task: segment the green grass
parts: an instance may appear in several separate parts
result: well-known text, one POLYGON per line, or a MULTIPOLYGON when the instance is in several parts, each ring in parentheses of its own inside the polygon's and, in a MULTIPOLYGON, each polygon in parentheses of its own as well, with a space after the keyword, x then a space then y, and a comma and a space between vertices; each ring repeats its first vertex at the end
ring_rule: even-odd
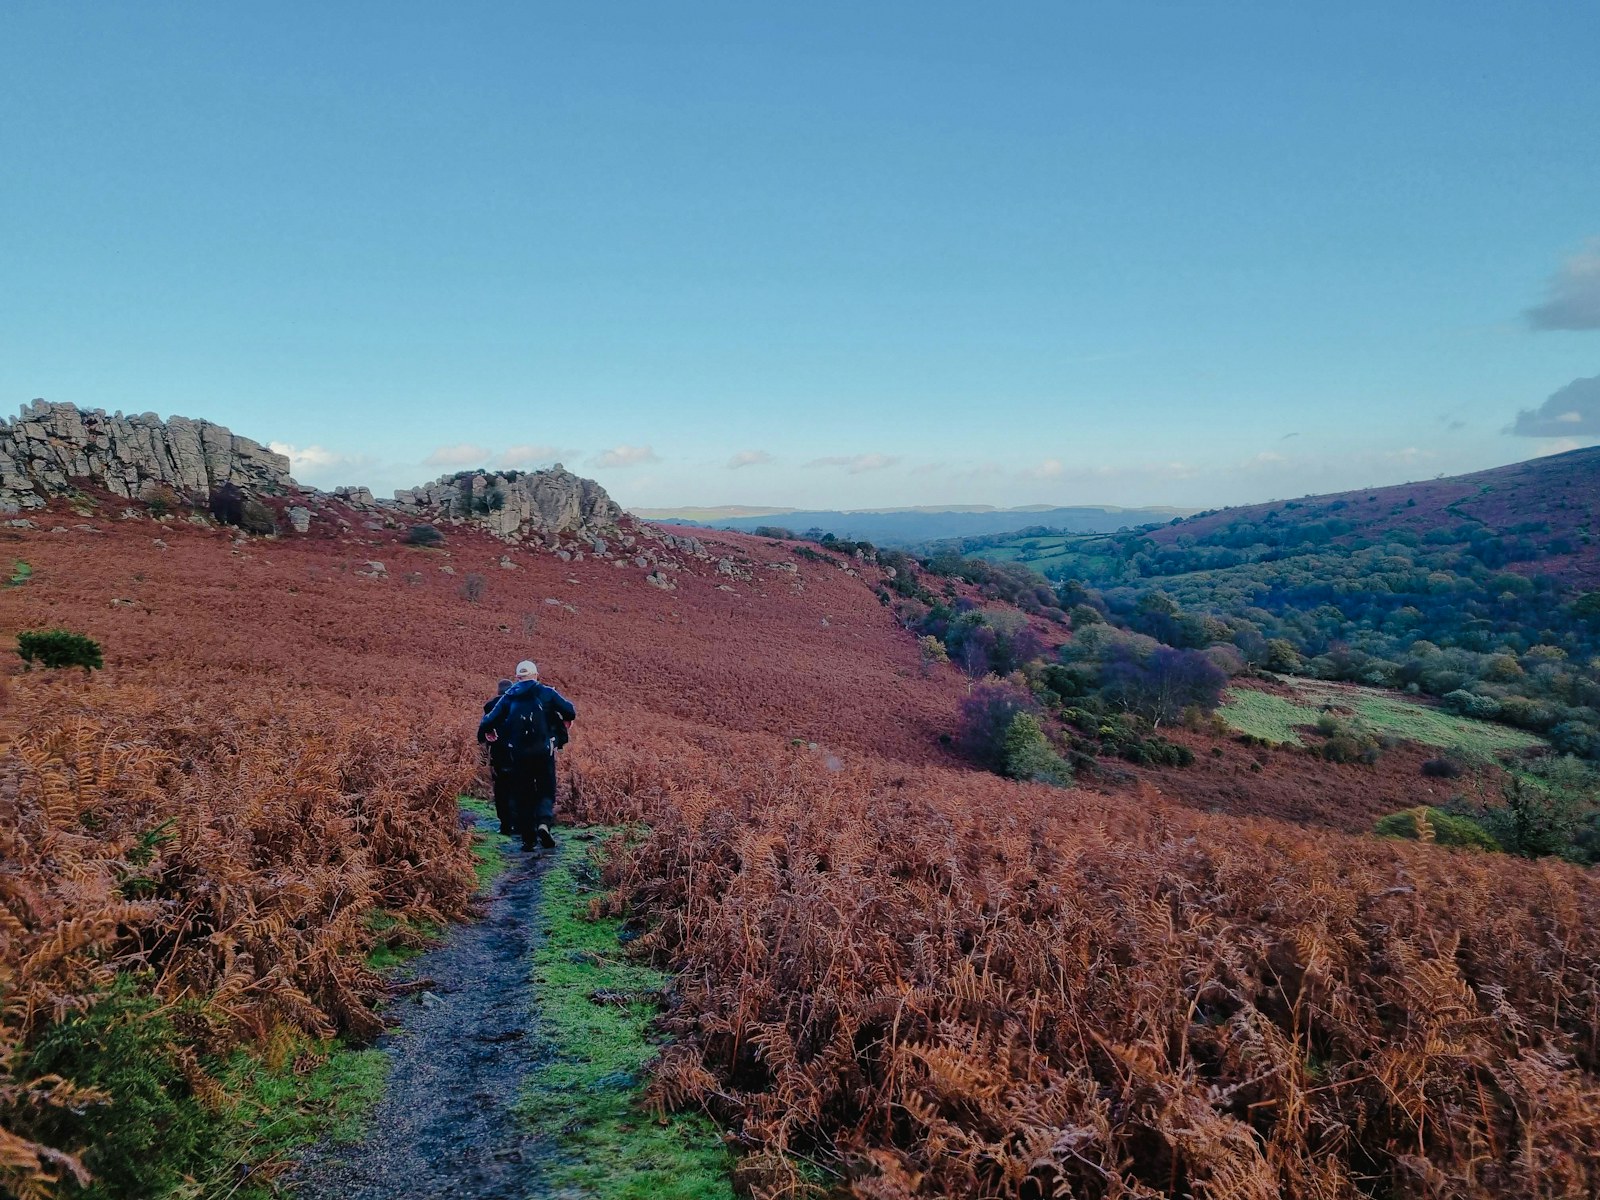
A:
POLYGON ((1304 745, 1296 727, 1315 725, 1324 703, 1350 710, 1369 729, 1427 746, 1459 750, 1478 757, 1525 750, 1543 744, 1539 737, 1515 728, 1456 715, 1383 690, 1311 680, 1291 680, 1296 699, 1249 689, 1231 689, 1220 712, 1231 728, 1279 744, 1304 745))
POLYGON ((14 564, 13 572, 8 581, 9 586, 19 586, 27 582, 31 577, 33 572, 29 563, 17 559, 14 564))
POLYGON ((278 1069, 268 1069, 258 1056, 237 1052, 229 1062, 220 1082, 237 1099, 227 1117, 229 1133, 218 1142, 209 1186, 202 1194, 231 1195, 234 1200, 266 1200, 282 1195, 271 1183, 272 1167, 286 1159, 292 1151, 325 1137, 342 1144, 357 1143, 366 1133, 369 1116, 383 1095, 392 1059, 377 1049, 353 1049, 339 1042, 305 1042, 297 1044, 278 1069), (295 1074, 294 1061, 302 1052, 325 1059, 306 1074, 295 1074))
MULTIPOLYGON (((641 1106, 647 1066, 658 1050, 649 1033, 659 994, 669 977, 625 957, 618 920, 587 920, 589 898, 598 886, 586 843, 568 833, 543 882, 543 938, 534 956, 533 971, 540 1003, 540 1029, 549 1053, 524 1094, 523 1111, 539 1129, 555 1131, 556 1153, 545 1182, 599 1200, 733 1200, 729 1175, 733 1162, 710 1119, 695 1113, 661 1118, 641 1106)), ((614 830, 594 829, 595 844, 614 830)))
POLYGON ((1297 731, 1298 726, 1314 725, 1320 714, 1318 709, 1297 704, 1282 696, 1250 689, 1230 689, 1220 713, 1229 725, 1240 732, 1277 744, 1305 745, 1297 731))
MULTIPOLYGON (((513 838, 497 833, 480 830, 475 834, 473 850, 474 867, 480 891, 486 889, 490 883, 508 868, 513 838)), ((492 803, 476 797, 460 796, 458 801, 462 810, 482 820, 494 823, 497 819, 492 803)))

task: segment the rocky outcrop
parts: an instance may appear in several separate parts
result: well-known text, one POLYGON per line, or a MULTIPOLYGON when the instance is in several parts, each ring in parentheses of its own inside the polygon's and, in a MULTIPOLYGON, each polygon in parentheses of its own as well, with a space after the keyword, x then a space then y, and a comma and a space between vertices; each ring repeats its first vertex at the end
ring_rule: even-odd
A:
POLYGON ((203 502, 214 490, 230 484, 245 491, 279 493, 295 487, 287 458, 211 422, 175 416, 164 422, 154 414, 127 416, 36 400, 14 420, 0 422, 0 511, 43 508, 51 494, 63 494, 76 484, 88 483, 126 499, 136 499, 163 485, 187 499, 203 502))
POLYGON ((478 471, 446 476, 429 485, 395 492, 394 505, 410 516, 480 526, 503 540, 517 542, 538 539, 552 542, 564 536, 603 546, 605 537, 615 537, 624 513, 597 482, 574 475, 557 464, 553 469, 529 473, 513 472, 494 474, 478 471))

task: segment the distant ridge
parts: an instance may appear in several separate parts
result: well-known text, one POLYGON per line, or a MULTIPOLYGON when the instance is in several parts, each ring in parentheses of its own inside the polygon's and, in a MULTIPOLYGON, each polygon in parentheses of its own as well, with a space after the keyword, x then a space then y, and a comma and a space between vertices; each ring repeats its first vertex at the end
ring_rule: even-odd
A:
POLYGON ((1110 505, 1057 507, 1035 505, 1013 508, 972 505, 939 507, 929 506, 861 510, 733 509, 634 509, 632 514, 643 519, 704 525, 743 532, 774 525, 802 533, 813 529, 840 537, 861 539, 885 546, 908 546, 944 539, 1008 533, 1040 526, 1077 533, 1110 533, 1122 529, 1171 521, 1194 510, 1158 506, 1129 509, 1110 505))

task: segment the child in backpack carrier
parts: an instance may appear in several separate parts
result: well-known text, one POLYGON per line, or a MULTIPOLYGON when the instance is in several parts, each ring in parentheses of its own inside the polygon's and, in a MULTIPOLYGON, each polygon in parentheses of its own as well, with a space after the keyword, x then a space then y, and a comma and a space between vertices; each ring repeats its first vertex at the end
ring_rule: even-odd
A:
POLYGON ((491 753, 505 765, 505 785, 512 830, 521 835, 525 851, 556 846, 552 831, 556 791, 555 750, 567 742, 567 725, 576 719, 575 707, 560 692, 539 682, 537 665, 527 659, 516 666, 514 683, 495 701, 480 721, 477 741, 492 745, 491 753))

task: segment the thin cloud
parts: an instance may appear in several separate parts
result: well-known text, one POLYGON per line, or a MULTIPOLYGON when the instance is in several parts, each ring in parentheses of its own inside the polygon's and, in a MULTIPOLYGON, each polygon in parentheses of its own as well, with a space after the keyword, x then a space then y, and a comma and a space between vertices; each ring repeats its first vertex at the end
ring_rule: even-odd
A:
POLYGON ((1531 327, 1537 330, 1558 330, 1577 331, 1600 330, 1600 239, 1593 239, 1582 249, 1568 259, 1547 284, 1547 298, 1543 303, 1526 310, 1525 315, 1531 327))
POLYGON ((1045 460, 1034 466, 1024 469, 1019 473, 1022 477, 1039 480, 1057 479, 1063 476, 1066 469, 1060 460, 1051 458, 1045 460))
POLYGON ((492 452, 483 447, 467 443, 436 447, 423 461, 425 465, 445 467, 465 467, 485 464, 489 459, 492 452))
POLYGON ((765 450, 753 449, 739 452, 732 456, 725 465, 729 469, 738 469, 753 466, 770 464, 773 460, 773 456, 765 450))
POLYGON ((841 468, 850 474, 854 474, 885 469, 897 465, 901 460, 899 456, 893 456, 876 453, 851 456, 829 456, 812 460, 805 465, 809 468, 841 468))
POLYGON ((1537 409, 1520 411, 1515 421, 1506 431, 1517 436, 1570 438, 1600 435, 1600 376, 1577 379, 1556 391, 1537 409))
POLYGON ((282 442, 270 442, 269 449, 290 459, 292 476, 304 482, 326 482, 338 474, 365 470, 373 466, 373 460, 366 456, 351 456, 317 445, 302 447, 282 442))
POLYGON ((589 466, 604 469, 608 468, 619 469, 659 462, 660 458, 650 446, 633 446, 624 444, 602 452, 589 460, 589 466))

